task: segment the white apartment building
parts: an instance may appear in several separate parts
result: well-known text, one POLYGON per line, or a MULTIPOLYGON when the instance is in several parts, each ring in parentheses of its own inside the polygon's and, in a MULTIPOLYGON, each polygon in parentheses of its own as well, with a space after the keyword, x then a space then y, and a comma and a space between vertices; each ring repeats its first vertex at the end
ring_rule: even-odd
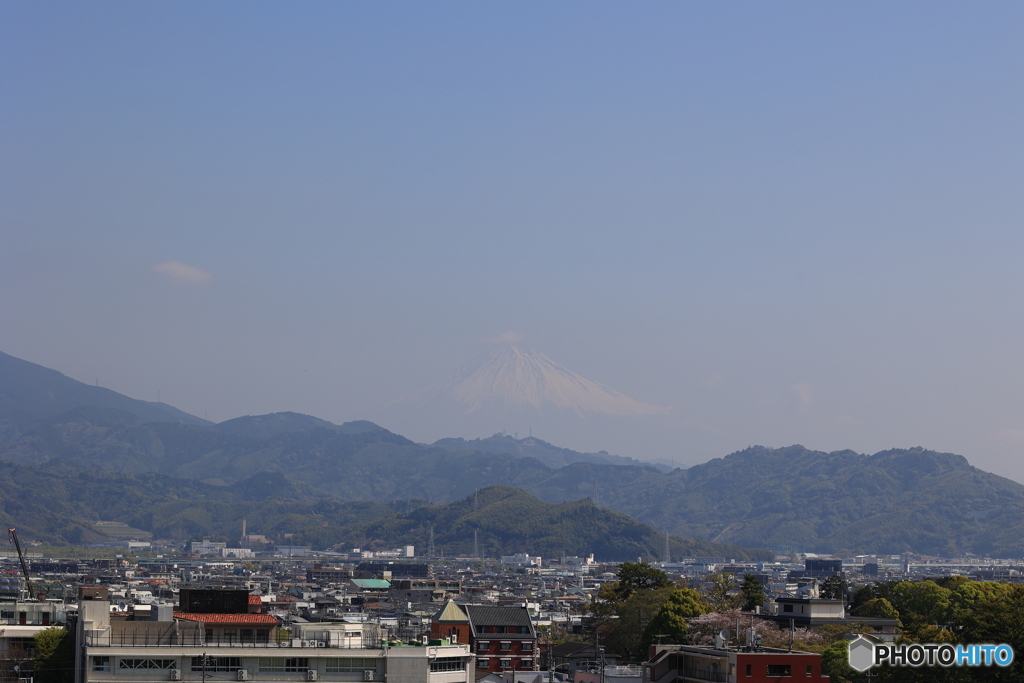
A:
POLYGON ((195 681, 204 683, 222 681, 354 683, 360 681, 387 683, 472 683, 472 655, 468 645, 439 641, 434 645, 389 647, 374 636, 371 640, 369 625, 336 623, 300 625, 286 640, 264 614, 187 614, 156 610, 151 621, 112 621, 105 589, 85 588, 80 590, 77 642, 79 656, 75 683, 155 683, 159 681, 195 681))

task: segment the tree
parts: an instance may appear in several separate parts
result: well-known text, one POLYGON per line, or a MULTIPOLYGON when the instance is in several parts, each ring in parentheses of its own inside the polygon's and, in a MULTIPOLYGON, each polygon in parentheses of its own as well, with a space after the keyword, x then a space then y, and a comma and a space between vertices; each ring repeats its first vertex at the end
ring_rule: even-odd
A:
POLYGON ((75 656, 74 658, 74 635, 60 627, 50 627, 39 632, 34 636, 35 656, 33 663, 34 679, 40 683, 71 683, 74 679, 75 656))
POLYGON ((826 579, 822 584, 820 590, 821 597, 825 599, 838 600, 844 599, 847 583, 837 574, 826 579))
POLYGON ((711 585, 707 590, 707 600, 717 612, 732 609, 738 606, 739 598, 730 594, 734 586, 733 574, 720 572, 708 575, 707 580, 711 585))
POLYGON ((674 585, 665 573, 645 562, 626 562, 619 565, 618 574, 618 590, 620 598, 624 600, 629 598, 635 592, 645 590, 656 590, 670 587, 674 585))
POLYGON ((874 598, 861 605, 857 610, 855 616, 873 618, 895 619, 899 620, 900 614, 888 600, 884 598, 874 598))
POLYGON ((665 588, 657 590, 643 590, 635 592, 627 599, 615 604, 615 619, 609 619, 599 628, 608 649, 635 661, 642 661, 646 659, 644 635, 650 622, 668 599, 672 589, 665 588))
POLYGON ((766 599, 765 589, 763 583, 753 574, 745 574, 743 580, 740 590, 741 602, 741 609, 745 611, 755 611, 755 608, 763 604, 766 599))
POLYGON ((947 624, 953 611, 950 602, 951 591, 938 585, 930 580, 917 582, 901 581, 892 586, 888 599, 900 616, 905 632, 912 637, 920 629, 926 626, 947 624))
POLYGON ((831 683, 850 683, 856 673, 849 665, 848 650, 849 642, 840 640, 833 643, 821 652, 821 673, 830 677, 831 683))
POLYGON ((658 639, 668 639, 663 642, 682 644, 688 631, 687 619, 705 614, 709 611, 701 596, 697 591, 690 589, 680 589, 672 591, 654 616, 648 623, 643 634, 643 646, 647 647, 658 639))

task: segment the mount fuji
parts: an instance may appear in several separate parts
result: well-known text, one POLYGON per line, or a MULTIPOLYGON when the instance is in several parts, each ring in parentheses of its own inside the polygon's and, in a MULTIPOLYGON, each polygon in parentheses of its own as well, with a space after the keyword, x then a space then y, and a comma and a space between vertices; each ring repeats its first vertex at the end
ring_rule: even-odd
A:
POLYGON ((538 352, 513 346, 508 346, 493 351, 484 361, 462 368, 449 378, 422 391, 410 398, 432 402, 440 400, 452 401, 460 406, 462 415, 498 408, 502 410, 531 408, 542 411, 548 408, 571 411, 584 420, 590 414, 613 416, 635 416, 665 414, 667 408, 642 403, 599 383, 583 377, 538 352))
POLYGON ((430 442, 447 437, 488 437, 493 434, 530 434, 561 443, 594 450, 619 446, 611 435, 654 427, 650 420, 665 420, 670 408, 641 402, 603 384, 584 377, 536 351, 516 346, 505 346, 496 349, 480 360, 464 367, 445 379, 385 407, 374 419, 415 438, 430 442))

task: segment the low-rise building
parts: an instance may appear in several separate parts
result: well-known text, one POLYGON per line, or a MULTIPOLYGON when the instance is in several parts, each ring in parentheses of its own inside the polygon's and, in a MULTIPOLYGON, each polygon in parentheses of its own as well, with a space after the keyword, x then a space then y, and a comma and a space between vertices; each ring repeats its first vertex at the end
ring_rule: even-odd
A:
POLYGON ((656 645, 651 647, 651 659, 647 663, 650 683, 773 683, 790 678, 825 683, 831 679, 821 673, 821 655, 816 653, 767 648, 722 648, 676 645, 656 645))

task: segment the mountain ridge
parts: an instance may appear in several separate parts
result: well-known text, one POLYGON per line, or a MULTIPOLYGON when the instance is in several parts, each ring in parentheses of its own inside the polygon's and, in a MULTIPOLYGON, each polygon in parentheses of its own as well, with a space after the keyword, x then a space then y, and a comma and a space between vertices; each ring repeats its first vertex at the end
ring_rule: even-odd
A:
MULTIPOLYGON (((77 468, 101 478, 126 473, 149 481, 166 477, 168 487, 235 486, 248 480, 250 492, 273 492, 275 476, 280 478, 282 495, 321 496, 350 501, 418 499, 441 505, 493 484, 517 487, 553 505, 584 498, 681 537, 818 552, 968 554, 1024 558, 1024 485, 975 468, 962 456, 919 448, 886 450, 870 455, 849 451, 819 452, 796 445, 784 448, 752 447, 687 468, 664 472, 651 465, 593 461, 557 462, 554 457, 578 459, 580 455, 536 439, 530 446, 504 437, 474 442, 453 438, 442 445, 421 445, 375 424, 357 421, 340 426, 295 412, 237 418, 224 426, 170 421, 151 421, 117 408, 78 405, 63 413, 17 424, 13 436, 0 443, 0 458, 55 473, 77 468)), ((19 389, 40 395, 54 376, 45 375, 41 387, 19 389)), ((14 510, 22 501, 4 500, 5 509, 14 510)), ((16 419, 0 410, 8 428, 16 419)))

